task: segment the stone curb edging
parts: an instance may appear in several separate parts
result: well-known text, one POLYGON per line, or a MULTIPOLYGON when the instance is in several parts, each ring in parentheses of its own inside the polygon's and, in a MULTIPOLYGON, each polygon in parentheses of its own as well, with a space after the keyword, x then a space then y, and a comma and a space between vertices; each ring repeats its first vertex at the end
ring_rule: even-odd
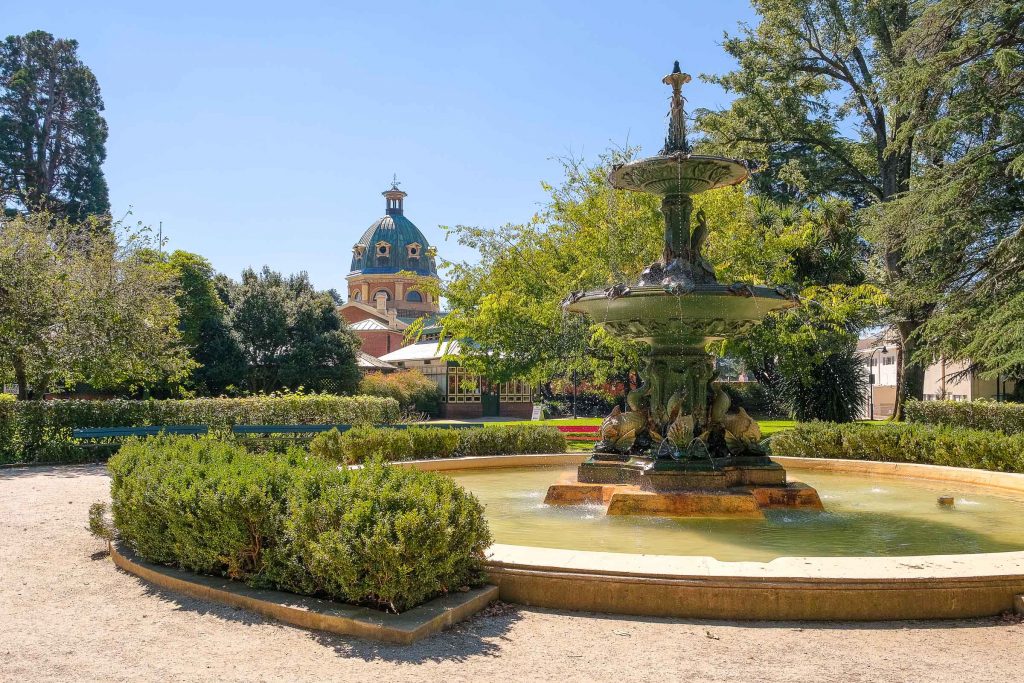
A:
POLYGON ((390 643, 407 645, 439 632, 471 616, 498 599, 498 587, 490 585, 463 593, 455 593, 440 597, 398 615, 390 614, 370 609, 277 591, 252 588, 236 581, 200 575, 187 571, 155 565, 141 560, 125 547, 113 542, 110 546, 111 558, 119 568, 157 586, 194 597, 250 610, 267 617, 296 626, 390 643))

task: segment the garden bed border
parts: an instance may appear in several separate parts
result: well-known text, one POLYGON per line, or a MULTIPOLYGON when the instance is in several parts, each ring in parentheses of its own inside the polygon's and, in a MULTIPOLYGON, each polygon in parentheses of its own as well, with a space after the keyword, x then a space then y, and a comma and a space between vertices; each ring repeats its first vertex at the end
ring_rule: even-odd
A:
POLYGON ((397 615, 366 608, 278 591, 252 588, 240 582, 152 564, 142 560, 123 544, 111 543, 110 556, 119 568, 157 586, 196 598, 247 609, 267 617, 296 626, 396 644, 411 644, 468 618, 498 599, 498 588, 492 585, 442 596, 397 615))

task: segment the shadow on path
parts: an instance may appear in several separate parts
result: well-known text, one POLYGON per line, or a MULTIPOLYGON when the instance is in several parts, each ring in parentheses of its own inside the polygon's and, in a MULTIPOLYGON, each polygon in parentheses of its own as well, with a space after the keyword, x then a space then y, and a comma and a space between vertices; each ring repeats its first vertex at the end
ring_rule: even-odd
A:
MULTIPOLYGON (((498 603, 488 607, 470 619, 411 645, 397 645, 372 641, 320 631, 308 631, 310 638, 317 643, 332 650, 340 657, 414 664, 424 662, 464 661, 474 657, 497 655, 502 640, 508 640, 505 635, 512 625, 521 618, 519 609, 512 605, 498 603)), ((306 630, 259 615, 251 611, 191 597, 152 585, 118 568, 119 573, 136 581, 147 595, 172 604, 176 610, 193 612, 200 615, 211 615, 220 619, 248 626, 273 624, 280 628, 306 630)))
POLYGON ((73 478, 85 476, 107 475, 106 463, 88 463, 86 464, 70 464, 48 465, 21 464, 6 466, 0 466, 0 480, 8 480, 43 477, 64 478, 73 478))

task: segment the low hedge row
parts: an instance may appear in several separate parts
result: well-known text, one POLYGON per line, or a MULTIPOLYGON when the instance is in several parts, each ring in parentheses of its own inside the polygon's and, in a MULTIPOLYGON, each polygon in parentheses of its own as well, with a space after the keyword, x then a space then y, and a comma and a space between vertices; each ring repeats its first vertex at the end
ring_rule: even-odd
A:
POLYGON ((212 438, 155 437, 145 440, 130 439, 109 462, 113 519, 118 536, 146 560, 212 575, 226 576, 253 585, 401 612, 443 593, 482 583, 484 552, 492 541, 479 501, 448 478, 439 475, 389 467, 375 461, 358 470, 341 469, 296 447, 283 454, 254 455, 239 445, 212 438))
POLYGON ((1014 403, 999 403, 985 400, 969 401, 944 401, 908 401, 905 408, 907 418, 909 422, 933 425, 943 425, 984 430, 996 430, 1008 434, 1024 434, 1024 404, 1014 403))
POLYGON ((873 425, 813 422, 797 424, 793 429, 774 434, 770 442, 772 455, 817 458, 855 459, 892 462, 918 463, 1011 472, 1024 472, 1024 434, 1008 435, 999 432, 903 423, 873 425))
POLYGON ((562 453, 566 451, 567 443, 564 435, 554 426, 526 425, 504 425, 474 429, 451 430, 426 427, 414 427, 401 430, 363 426, 354 428, 342 434, 334 430, 319 435, 310 442, 310 451, 316 455, 344 464, 357 464, 376 457, 388 460, 402 460, 530 453, 562 453))
POLYGON ((400 413, 398 402, 393 399, 364 396, 338 396, 322 394, 288 394, 241 398, 205 398, 186 400, 86 400, 0 401, 0 463, 29 462, 71 462, 91 459, 98 454, 71 441, 73 429, 95 427, 209 424, 212 430, 223 432, 238 424, 390 424, 398 421, 400 413))

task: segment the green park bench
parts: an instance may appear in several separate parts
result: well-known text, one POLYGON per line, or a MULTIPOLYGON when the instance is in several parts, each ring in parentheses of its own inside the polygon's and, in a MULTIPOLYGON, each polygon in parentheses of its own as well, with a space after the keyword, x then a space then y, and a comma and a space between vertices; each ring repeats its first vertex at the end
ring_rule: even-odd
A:
POLYGON ((78 441, 80 446, 98 454, 101 451, 106 451, 108 456, 116 451, 120 444, 121 440, 132 437, 154 436, 159 434, 205 436, 209 431, 209 427, 205 425, 161 425, 163 426, 75 428, 72 432, 73 440, 78 441))
POLYGON ((72 435, 75 440, 120 439, 139 436, 151 436, 160 434, 175 435, 206 435, 210 429, 205 425, 164 425, 162 426, 79 428, 74 429, 72 435))
MULTIPOLYGON (((345 432, 352 428, 351 424, 320 425, 306 424, 294 424, 292 425, 235 425, 231 428, 232 434, 250 437, 265 437, 283 435, 289 435, 295 438, 300 438, 336 429, 340 432, 345 432)), ((405 429, 411 427, 424 427, 446 429, 482 428, 483 424, 456 424, 438 423, 412 424, 404 423, 391 425, 374 425, 377 427, 393 429, 405 429)))

